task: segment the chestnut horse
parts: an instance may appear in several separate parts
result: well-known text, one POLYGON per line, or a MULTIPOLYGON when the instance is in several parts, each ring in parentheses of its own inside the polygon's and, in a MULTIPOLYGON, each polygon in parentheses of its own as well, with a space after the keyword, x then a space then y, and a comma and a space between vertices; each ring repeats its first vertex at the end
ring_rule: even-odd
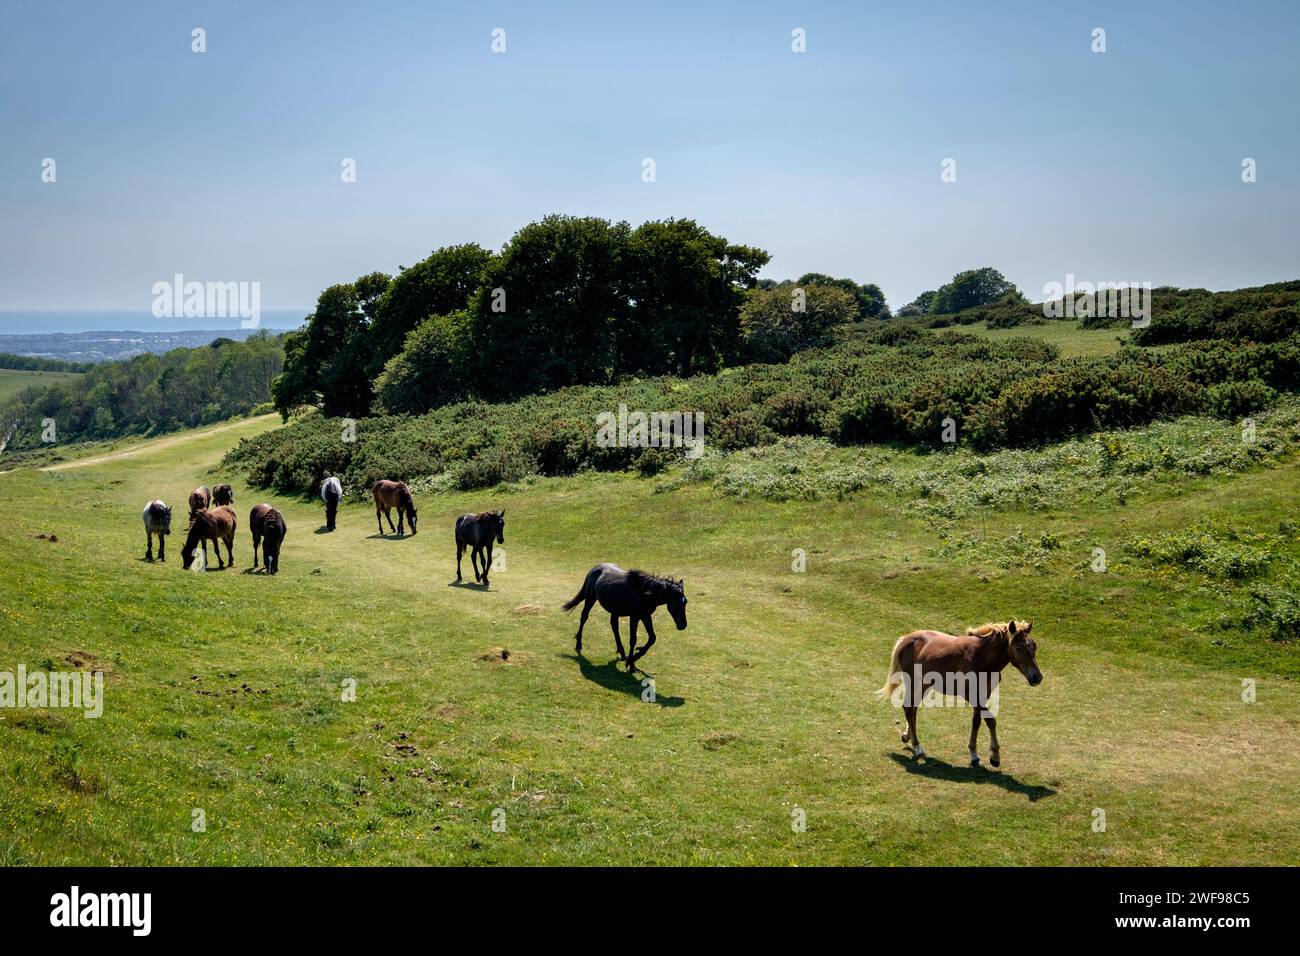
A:
POLYGON ((280 512, 268 504, 263 503, 254 507, 250 514, 250 529, 252 534, 254 556, 253 569, 258 567, 258 549, 261 544, 264 568, 267 575, 275 575, 279 568, 279 555, 282 543, 287 531, 285 520, 280 512))
POLYGON ((227 484, 223 484, 212 487, 212 503, 215 505, 233 505, 233 490, 231 485, 227 484))
POLYGON ((461 515, 455 523, 455 535, 457 547, 457 581, 461 581, 461 564, 464 550, 467 545, 471 547, 471 560, 476 580, 488 587, 488 573, 492 564, 493 541, 504 545, 504 510, 461 515), (478 559, 486 551, 481 575, 479 570, 478 559))
POLYGON ((404 534, 403 519, 408 519, 412 535, 416 534, 417 513, 411 492, 405 482, 388 480, 380 480, 372 488, 380 537, 384 535, 381 515, 387 519, 390 529, 400 535, 404 534), (399 512, 398 526, 394 530, 391 518, 391 510, 395 506, 399 512))
POLYGON ((201 543, 206 565, 207 545, 211 540, 219 563, 219 570, 227 566, 221 562, 220 551, 220 542, 225 542, 230 566, 233 566, 233 544, 237 523, 236 515, 229 506, 221 506, 200 511, 192 517, 185 545, 182 550, 183 566, 188 571, 194 560, 197 548, 201 543))
POLYGON ((911 742, 916 759, 926 756, 916 733, 916 711, 932 688, 945 697, 964 697, 973 709, 969 746, 970 766, 978 766, 977 741, 981 717, 987 723, 991 741, 990 762, 993 767, 1000 766, 1000 751, 996 730, 997 690, 1001 672, 1009 663, 1015 666, 1033 687, 1042 682, 1042 674, 1036 662, 1036 643, 1030 635, 1032 621, 1011 621, 968 628, 965 634, 956 636, 933 630, 916 631, 899 638, 893 648, 887 682, 875 695, 880 699, 894 697, 896 706, 903 706, 908 728, 902 735, 902 743, 911 742))
POLYGON ((200 486, 191 493, 188 500, 190 515, 191 519, 199 512, 208 508, 211 504, 211 493, 207 486, 200 486))
POLYGON ((656 608, 665 604, 679 631, 687 627, 685 607, 687 603, 683 581, 657 577, 636 569, 625 571, 613 564, 605 563, 594 567, 589 571, 579 592, 562 606, 567 612, 580 604, 584 604, 576 637, 575 652, 582 653, 582 632, 593 604, 599 601, 604 610, 609 612, 618 658, 625 660, 629 674, 636 670, 635 662, 646 653, 657 639, 650 618, 656 608), (630 651, 625 654, 618 626, 618 617, 628 617, 630 621, 630 651), (644 624, 648 637, 647 643, 638 653, 636 645, 638 624, 644 624))

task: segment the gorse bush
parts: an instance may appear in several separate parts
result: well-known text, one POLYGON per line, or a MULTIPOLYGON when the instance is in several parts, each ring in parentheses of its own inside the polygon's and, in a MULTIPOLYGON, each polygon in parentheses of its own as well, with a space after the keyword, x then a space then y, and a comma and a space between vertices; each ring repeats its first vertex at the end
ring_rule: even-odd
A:
POLYGON ((784 365, 757 365, 687 378, 656 377, 603 386, 576 386, 507 403, 460 402, 417 416, 380 416, 362 420, 354 443, 341 442, 339 421, 315 414, 242 445, 229 456, 257 484, 288 492, 312 492, 327 473, 341 475, 350 489, 363 489, 382 477, 408 479, 445 474, 459 487, 478 487, 527 476, 638 468, 644 448, 601 447, 597 441, 596 415, 628 410, 699 413, 708 449, 727 451, 770 445, 792 435, 822 438, 836 445, 892 443, 933 450, 951 449, 943 434, 955 427, 958 445, 982 451, 1039 447, 1080 434, 1131 427, 1187 414, 1252 415, 1300 385, 1300 338, 1263 343, 1194 342, 1155 351, 1129 347, 1112 356, 1062 360, 1055 346, 1025 337, 995 341, 954 331, 901 335, 896 345, 881 344, 873 334, 853 335, 832 348, 802 352, 784 365))

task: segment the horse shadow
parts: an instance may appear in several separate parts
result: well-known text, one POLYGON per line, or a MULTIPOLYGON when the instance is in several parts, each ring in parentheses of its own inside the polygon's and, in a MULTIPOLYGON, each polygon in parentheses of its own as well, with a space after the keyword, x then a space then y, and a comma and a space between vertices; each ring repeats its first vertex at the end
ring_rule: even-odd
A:
POLYGON ((1024 796, 1031 802, 1054 795, 1058 792, 1046 786, 1025 784, 1006 772, 985 767, 957 766, 928 755, 918 761, 911 757, 896 753, 888 753, 889 758, 911 774, 934 779, 961 783, 992 784, 1012 793, 1024 796))
POLYGON ((379 533, 367 536, 369 540, 406 541, 411 539, 415 536, 409 533, 401 535, 391 532, 387 533, 379 533))
POLYGON ((478 582, 452 580, 448 585, 449 587, 467 589, 477 591, 490 591, 489 585, 478 582))
POLYGON ((322 525, 316 529, 313 533, 317 535, 332 533, 334 529, 330 529, 327 525, 322 525))
MULTIPOLYGON (((627 673, 621 661, 616 659, 603 664, 596 664, 590 661, 582 654, 567 654, 562 656, 577 662, 583 678, 607 689, 625 693, 640 700, 645 689, 641 683, 642 678, 653 676, 639 670, 633 674, 627 673)), ((653 703, 661 707, 673 708, 685 705, 685 698, 681 697, 661 695, 657 694, 653 703)))

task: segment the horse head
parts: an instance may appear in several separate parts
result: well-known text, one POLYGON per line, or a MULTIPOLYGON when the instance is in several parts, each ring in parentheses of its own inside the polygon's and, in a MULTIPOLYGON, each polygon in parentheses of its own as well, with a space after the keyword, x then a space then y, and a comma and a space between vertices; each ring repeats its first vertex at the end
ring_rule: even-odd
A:
POLYGON ((170 535, 170 529, 172 510, 171 506, 162 506, 161 512, 162 534, 166 535, 170 535))
POLYGON ((686 609, 687 599, 684 592, 684 582, 680 580, 674 581, 669 579, 665 580, 667 597, 666 606, 679 631, 687 628, 686 609))
POLYGON ((1030 685, 1035 686, 1041 683, 1043 677, 1036 660, 1036 643, 1030 635, 1032 621, 1017 621, 1013 619, 1009 622, 1007 630, 1008 638, 1008 650, 1011 663, 1023 674, 1030 685))
POLYGON ((495 533, 498 544, 504 545, 504 530, 505 524, 504 509, 495 513, 495 533))

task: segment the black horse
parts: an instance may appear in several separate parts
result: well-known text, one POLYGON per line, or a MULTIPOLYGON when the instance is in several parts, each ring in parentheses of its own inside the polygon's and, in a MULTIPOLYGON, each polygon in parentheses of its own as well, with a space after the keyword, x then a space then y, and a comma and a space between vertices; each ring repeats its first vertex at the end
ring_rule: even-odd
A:
POLYGON ((250 514, 250 527, 253 539, 254 569, 258 567, 258 549, 260 544, 262 551, 262 561, 266 574, 275 575, 279 569, 279 557, 282 544, 287 532, 287 525, 281 513, 268 504, 264 503, 255 507, 250 514))
POLYGON ((493 541, 504 545, 504 510, 461 515, 456 521, 455 532, 457 551, 457 581, 461 581, 461 563, 465 546, 471 547, 471 559, 476 581, 489 586, 488 574, 492 563, 493 541), (486 551, 481 574, 477 560, 486 551))
POLYGON ((589 571, 580 592, 562 606, 566 611, 584 603, 576 639, 575 652, 582 653, 582 632, 593 604, 597 602, 609 613, 619 660, 625 660, 629 673, 636 671, 636 661, 646 653, 657 639, 650 618, 657 607, 665 604, 678 629, 683 631, 687 626, 684 581, 657 577, 636 569, 625 571, 613 564, 605 563, 594 567, 589 571), (618 626, 618 617, 628 617, 630 621, 630 651, 625 653, 618 626), (644 624, 648 637, 646 644, 637 651, 637 624, 644 624))

